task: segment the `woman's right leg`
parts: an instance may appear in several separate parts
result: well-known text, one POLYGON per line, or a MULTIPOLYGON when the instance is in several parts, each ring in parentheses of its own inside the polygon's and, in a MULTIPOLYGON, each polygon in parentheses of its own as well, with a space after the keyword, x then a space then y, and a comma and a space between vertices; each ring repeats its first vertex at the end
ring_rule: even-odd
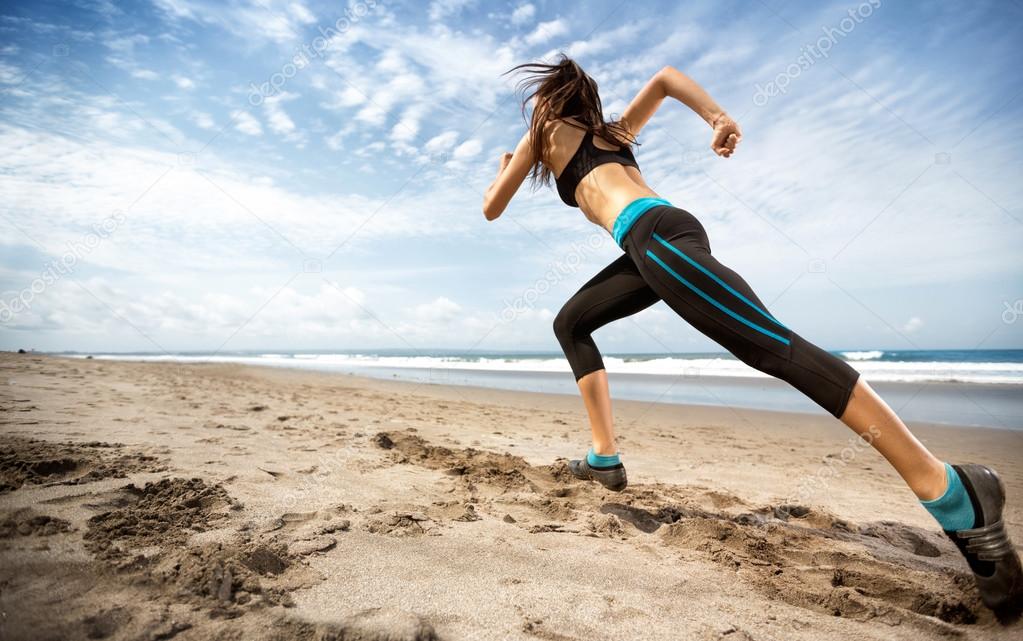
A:
POLYGON ((1023 612, 1023 567, 1006 530, 1002 516, 1005 499, 1004 486, 994 471, 981 465, 952 465, 940 463, 909 431, 903 423, 846 362, 803 339, 771 315, 742 278, 712 257, 706 234, 700 222, 683 210, 669 208, 658 216, 649 214, 639 220, 626 237, 625 248, 653 290, 680 316, 750 366, 790 383, 861 435, 872 434, 871 444, 895 467, 964 555, 973 572, 983 601, 1002 621, 1013 621, 1023 612))
POLYGON ((774 317, 742 277, 712 256, 706 232, 697 219, 683 210, 669 208, 664 214, 640 220, 630 234, 627 246, 634 261, 651 286, 671 308, 697 329, 717 342, 745 363, 791 384, 871 443, 894 467, 921 500, 930 500, 942 495, 945 489, 945 466, 913 436, 905 425, 848 363, 805 340, 774 317))
POLYGON ((944 463, 933 455, 912 433, 885 401, 878 396, 865 380, 860 378, 853 389, 850 399, 840 419, 844 423, 872 445, 896 470, 920 500, 929 501, 942 496, 947 488, 946 470, 944 463))

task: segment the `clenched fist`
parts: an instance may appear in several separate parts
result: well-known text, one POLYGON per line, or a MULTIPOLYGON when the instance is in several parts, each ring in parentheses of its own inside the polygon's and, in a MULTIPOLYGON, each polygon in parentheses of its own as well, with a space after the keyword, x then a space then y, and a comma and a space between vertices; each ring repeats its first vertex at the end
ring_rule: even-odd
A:
POLYGON ((714 130, 711 144, 711 148, 715 154, 725 158, 730 157, 743 137, 741 131, 737 123, 726 114, 721 114, 713 123, 714 130))

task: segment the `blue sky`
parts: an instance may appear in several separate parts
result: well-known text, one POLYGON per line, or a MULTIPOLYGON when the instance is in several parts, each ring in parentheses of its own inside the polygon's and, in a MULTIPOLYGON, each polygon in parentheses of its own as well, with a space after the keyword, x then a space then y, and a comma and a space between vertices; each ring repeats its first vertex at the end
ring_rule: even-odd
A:
MULTIPOLYGON (((566 51, 599 82, 606 112, 618 114, 654 72, 669 63, 701 82, 744 128, 743 146, 729 161, 710 154, 708 128, 681 104, 667 102, 642 133, 636 156, 652 188, 704 221, 715 255, 746 278, 778 318, 825 349, 1023 347, 1023 321, 1005 310, 1023 307, 1023 117, 1023 10, 1016 3, 798 2, 494 2, 473 1, 328 3, 309 0, 156 0, 149 2, 5 2, 0 19, 0 230, 0 347, 92 351, 355 349, 555 350, 552 316, 580 285, 621 253, 612 240, 547 190, 523 189, 500 220, 487 224, 480 203, 503 151, 511 149, 525 129, 511 81, 500 74, 515 64, 566 51)), ((706 351, 716 347, 660 304, 597 334, 604 351, 706 351)))

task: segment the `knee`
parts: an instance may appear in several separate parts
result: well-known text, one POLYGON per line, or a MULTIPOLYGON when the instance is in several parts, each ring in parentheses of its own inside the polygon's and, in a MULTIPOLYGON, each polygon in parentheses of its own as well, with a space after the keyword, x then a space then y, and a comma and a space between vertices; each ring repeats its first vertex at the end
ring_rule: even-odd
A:
POLYGON ((587 312, 586 307, 571 298, 562 308, 555 317, 553 324, 554 334, 563 345, 576 342, 589 336, 594 329, 593 319, 587 312))
POLYGON ((769 352, 765 352, 757 357, 753 363, 749 363, 757 370, 776 378, 783 380, 788 381, 791 376, 793 370, 791 361, 769 352))
POLYGON ((791 355, 787 358, 770 353, 763 353, 756 360, 754 367, 760 371, 790 384, 837 418, 841 418, 859 376, 858 372, 843 360, 793 334, 791 355))
POLYGON ((579 317, 571 308, 570 304, 566 304, 555 317, 553 324, 553 330, 558 340, 563 344, 572 340, 579 317))

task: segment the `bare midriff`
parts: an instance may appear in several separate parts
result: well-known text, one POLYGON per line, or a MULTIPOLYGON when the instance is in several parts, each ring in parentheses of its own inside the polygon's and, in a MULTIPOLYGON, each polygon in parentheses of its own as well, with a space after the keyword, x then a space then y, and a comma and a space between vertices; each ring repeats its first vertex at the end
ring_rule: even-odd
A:
POLYGON ((610 232, 619 213, 631 202, 641 197, 660 197, 644 181, 638 169, 614 163, 606 163, 595 168, 580 182, 575 194, 580 209, 588 220, 610 232))

